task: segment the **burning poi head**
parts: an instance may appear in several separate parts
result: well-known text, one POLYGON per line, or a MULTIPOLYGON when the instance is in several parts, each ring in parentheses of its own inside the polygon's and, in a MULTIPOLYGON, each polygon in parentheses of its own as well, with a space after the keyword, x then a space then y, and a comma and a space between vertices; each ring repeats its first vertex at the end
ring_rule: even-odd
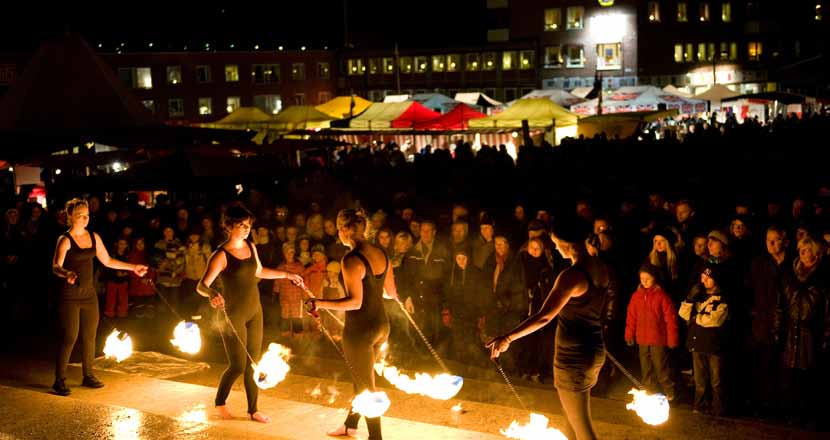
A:
POLYGON ((122 336, 117 329, 114 329, 112 333, 107 337, 104 348, 105 357, 109 359, 114 359, 119 363, 130 356, 133 350, 132 341, 128 334, 125 331, 122 336))
POLYGON ((552 427, 548 427, 548 418, 543 415, 535 413, 531 413, 529 423, 525 425, 521 425, 514 419, 506 430, 500 430, 501 434, 509 438, 524 440, 568 440, 566 436, 558 430, 552 427))
POLYGON ((667 398, 662 394, 650 394, 645 391, 635 389, 631 389, 628 393, 634 395, 634 401, 630 403, 626 404, 626 409, 635 411, 640 418, 646 423, 650 425, 659 425, 666 422, 669 418, 670 406, 667 398))
POLYGON ((452 398, 459 392, 463 385, 463 377, 443 373, 435 375, 420 372, 416 373, 414 379, 407 374, 401 373, 396 367, 387 365, 384 360, 375 364, 375 369, 377 373, 387 379, 392 385, 408 394, 418 394, 439 400, 448 400, 452 398))
POLYGON ((391 404, 391 403, 386 393, 381 391, 372 393, 367 389, 355 397, 352 402, 352 409, 367 418, 373 418, 382 416, 387 411, 391 404))
POLYGON ((286 375, 290 368, 287 362, 291 352, 290 349, 279 344, 274 343, 270 343, 266 352, 259 363, 254 366, 253 376, 256 384, 259 388, 264 389, 272 388, 285 379, 286 375))
POLYGON ((171 341, 171 343, 184 353, 192 354, 199 353, 201 346, 201 339, 199 326, 196 323, 192 322, 181 321, 174 330, 174 337, 171 341))

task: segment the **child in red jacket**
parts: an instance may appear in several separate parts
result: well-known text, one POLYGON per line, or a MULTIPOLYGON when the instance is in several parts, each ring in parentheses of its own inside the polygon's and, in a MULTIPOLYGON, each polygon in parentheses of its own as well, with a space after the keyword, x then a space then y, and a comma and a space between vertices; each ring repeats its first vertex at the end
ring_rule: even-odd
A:
POLYGON ((675 385, 672 378, 668 350, 678 347, 678 330, 675 308, 669 295, 663 290, 658 281, 659 269, 650 264, 645 264, 639 269, 640 287, 632 296, 627 311, 625 339, 629 347, 638 343, 643 383, 651 393, 661 389, 670 402, 675 399, 675 385))

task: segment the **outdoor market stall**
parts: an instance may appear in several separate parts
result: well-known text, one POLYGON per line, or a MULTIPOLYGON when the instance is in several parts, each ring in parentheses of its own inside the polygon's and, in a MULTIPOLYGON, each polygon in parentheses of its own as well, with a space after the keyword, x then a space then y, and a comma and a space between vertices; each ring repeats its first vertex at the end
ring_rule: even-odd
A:
POLYGON ((360 114, 373 104, 360 96, 352 95, 350 96, 339 96, 315 107, 318 110, 331 116, 336 119, 342 119, 354 117, 360 114))
POLYGON ((577 115, 547 99, 520 99, 513 105, 501 113, 485 118, 469 120, 469 129, 507 128, 520 129, 523 121, 527 121, 530 128, 544 129, 550 127, 554 127, 555 136, 553 140, 555 144, 559 144, 562 138, 576 135, 577 115))
MULTIPOLYGON (((702 100, 687 98, 672 94, 653 86, 635 86, 633 87, 622 87, 604 97, 602 103, 602 113, 634 112, 667 109, 676 109, 682 114, 694 114, 706 112, 706 103, 702 100)), ((571 111, 580 115, 590 115, 597 114, 598 99, 593 99, 588 101, 571 106, 571 111)))
POLYGON ((373 130, 378 129, 401 128, 411 128, 417 123, 432 120, 440 116, 440 114, 431 110, 416 102, 410 101, 402 101, 404 102, 382 103, 377 103, 373 104, 363 113, 357 117, 352 119, 349 125, 352 128, 373 130))

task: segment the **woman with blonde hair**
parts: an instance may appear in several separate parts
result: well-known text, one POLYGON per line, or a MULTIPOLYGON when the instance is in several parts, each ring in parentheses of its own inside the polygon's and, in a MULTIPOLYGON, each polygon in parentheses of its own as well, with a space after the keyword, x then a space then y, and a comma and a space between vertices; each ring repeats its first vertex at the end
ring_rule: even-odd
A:
POLYGON ((652 248, 648 255, 646 263, 658 268, 660 279, 658 280, 667 292, 672 292, 676 286, 678 278, 679 270, 678 257, 674 247, 674 243, 678 237, 670 229, 658 230, 653 233, 652 248))

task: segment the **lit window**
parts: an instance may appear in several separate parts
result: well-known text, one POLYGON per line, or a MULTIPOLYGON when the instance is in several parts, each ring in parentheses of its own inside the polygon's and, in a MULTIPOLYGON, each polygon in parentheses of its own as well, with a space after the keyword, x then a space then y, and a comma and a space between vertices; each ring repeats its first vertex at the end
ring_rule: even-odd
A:
POLYGON ((574 7, 567 7, 567 30, 576 29, 583 29, 584 21, 584 7, 580 6, 574 7))
POLYGON ((238 65, 225 65, 225 82, 238 82, 239 80, 238 65))
POLYGON ((197 82, 202 83, 207 83, 211 81, 211 75, 210 66, 204 65, 197 65, 196 68, 196 74, 197 82))
POLYGON ((608 44, 601 44, 597 45, 597 69, 602 70, 614 70, 621 69, 622 65, 621 47, 621 43, 612 43, 608 44))
POLYGON ((306 80, 306 66, 304 62, 300 62, 298 63, 292 63, 292 80, 306 80))
POLYGON ((502 70, 511 70, 515 68, 515 63, 516 53, 508 51, 507 52, 503 52, 502 57, 502 70))
POLYGON ((330 67, 328 62, 318 62, 317 65, 317 77, 320 79, 329 79, 330 77, 330 67))
POLYGON ((731 3, 729 2, 725 2, 721 4, 721 19, 723 23, 731 22, 731 3))
POLYGON ((685 46, 684 55, 684 61, 687 62, 693 62, 694 58, 694 51, 693 44, 688 42, 685 46))
POLYGON ((460 55, 456 54, 451 54, 447 56, 447 72, 455 72, 460 70, 461 66, 460 55))
POLYGON ((466 60, 465 62, 467 71, 477 71, 481 70, 481 64, 480 55, 477 53, 470 53, 466 55, 466 60))
POLYGON ((762 54, 763 48, 761 42, 748 42, 748 60, 753 61, 758 61, 762 54))
POLYGON ((326 91, 320 91, 322 92, 318 92, 318 104, 322 104, 327 102, 331 100, 332 96, 330 92, 326 91))
POLYGON ((519 68, 522 70, 528 70, 534 68, 534 58, 535 53, 531 50, 520 51, 519 68))
POLYGON ((172 98, 168 100, 168 115, 171 117, 180 117, 184 115, 184 103, 183 99, 179 98, 172 98))
POLYGON ((156 112, 155 104, 154 100, 142 100, 142 105, 146 108, 152 113, 156 112))
POLYGON ((731 42, 729 48, 729 60, 737 60, 738 49, 738 45, 737 42, 731 42))
POLYGON ((544 10, 544 31, 555 31, 560 29, 561 17, 561 8, 550 8, 544 10))
POLYGON ((372 75, 382 74, 381 58, 370 58, 369 61, 369 73, 372 75))
POLYGON ((710 19, 709 7, 709 3, 707 2, 701 2, 699 5, 699 20, 702 22, 708 22, 710 19))
POLYGON ((725 42, 721 42, 720 44, 719 59, 722 60, 726 60, 729 58, 730 54, 730 50, 729 43, 725 42))
POLYGON ((706 44, 704 43, 698 43, 697 48, 697 60, 701 62, 706 61, 707 57, 706 44))
POLYGON ((648 1, 648 20, 651 22, 661 22, 660 15, 660 6, 658 1, 648 1))
POLYGON ((166 73, 167 83, 175 85, 181 84, 182 80, 181 66, 166 66, 166 73))
POLYGON ((204 116, 212 114, 212 99, 209 97, 199 97, 198 100, 198 105, 199 115, 204 116))
POLYGON ((582 45, 572 45, 568 47, 567 58, 567 62, 566 67, 571 68, 578 68, 584 66, 584 49, 582 45))
POLYGON ((226 109, 227 113, 231 113, 241 107, 241 98, 237 96, 229 96, 226 100, 226 109))
POLYGON ((383 71, 384 74, 390 74, 394 73, 395 66, 394 59, 395 58, 387 57, 382 59, 382 63, 383 71))
POLYGON ((444 72, 446 69, 446 60, 444 55, 433 55, 432 58, 432 72, 444 72))
POLYGON ((711 62, 714 60, 715 54, 715 43, 708 43, 707 48, 707 56, 706 61, 711 62))
POLYGON ((281 79, 280 72, 280 64, 254 64, 252 67, 252 76, 255 84, 262 84, 279 83, 281 79))
POLYGON ((683 61, 683 45, 681 44, 675 44, 674 47, 674 59, 676 63, 682 63, 683 61))
POLYGON ((147 67, 139 67, 135 69, 135 76, 136 82, 134 86, 135 88, 146 89, 152 89, 152 79, 151 68, 147 67))
POLYGON ((414 59, 415 68, 415 72, 418 73, 426 73, 428 69, 428 60, 426 56, 416 56, 414 59))
POLYGON ((688 22, 687 3, 685 2, 678 2, 677 7, 677 21, 680 22, 688 22))
POLYGON ((559 44, 554 46, 547 46, 545 49, 545 66, 548 67, 557 68, 562 67, 563 61, 562 48, 559 44))
POLYGON ((492 71, 496 69, 497 54, 494 52, 483 52, 482 63, 483 63, 482 68, 485 71, 492 71))
POLYGON ((414 69, 414 65, 412 57, 401 57, 400 60, 400 71, 403 73, 412 73, 414 69))
POLYGON ((280 112, 282 108, 282 103, 280 95, 254 95, 254 105, 265 112, 269 114, 276 114, 280 112))
POLYGON ((361 75, 365 72, 366 68, 363 59, 348 59, 347 62, 348 75, 361 75))

